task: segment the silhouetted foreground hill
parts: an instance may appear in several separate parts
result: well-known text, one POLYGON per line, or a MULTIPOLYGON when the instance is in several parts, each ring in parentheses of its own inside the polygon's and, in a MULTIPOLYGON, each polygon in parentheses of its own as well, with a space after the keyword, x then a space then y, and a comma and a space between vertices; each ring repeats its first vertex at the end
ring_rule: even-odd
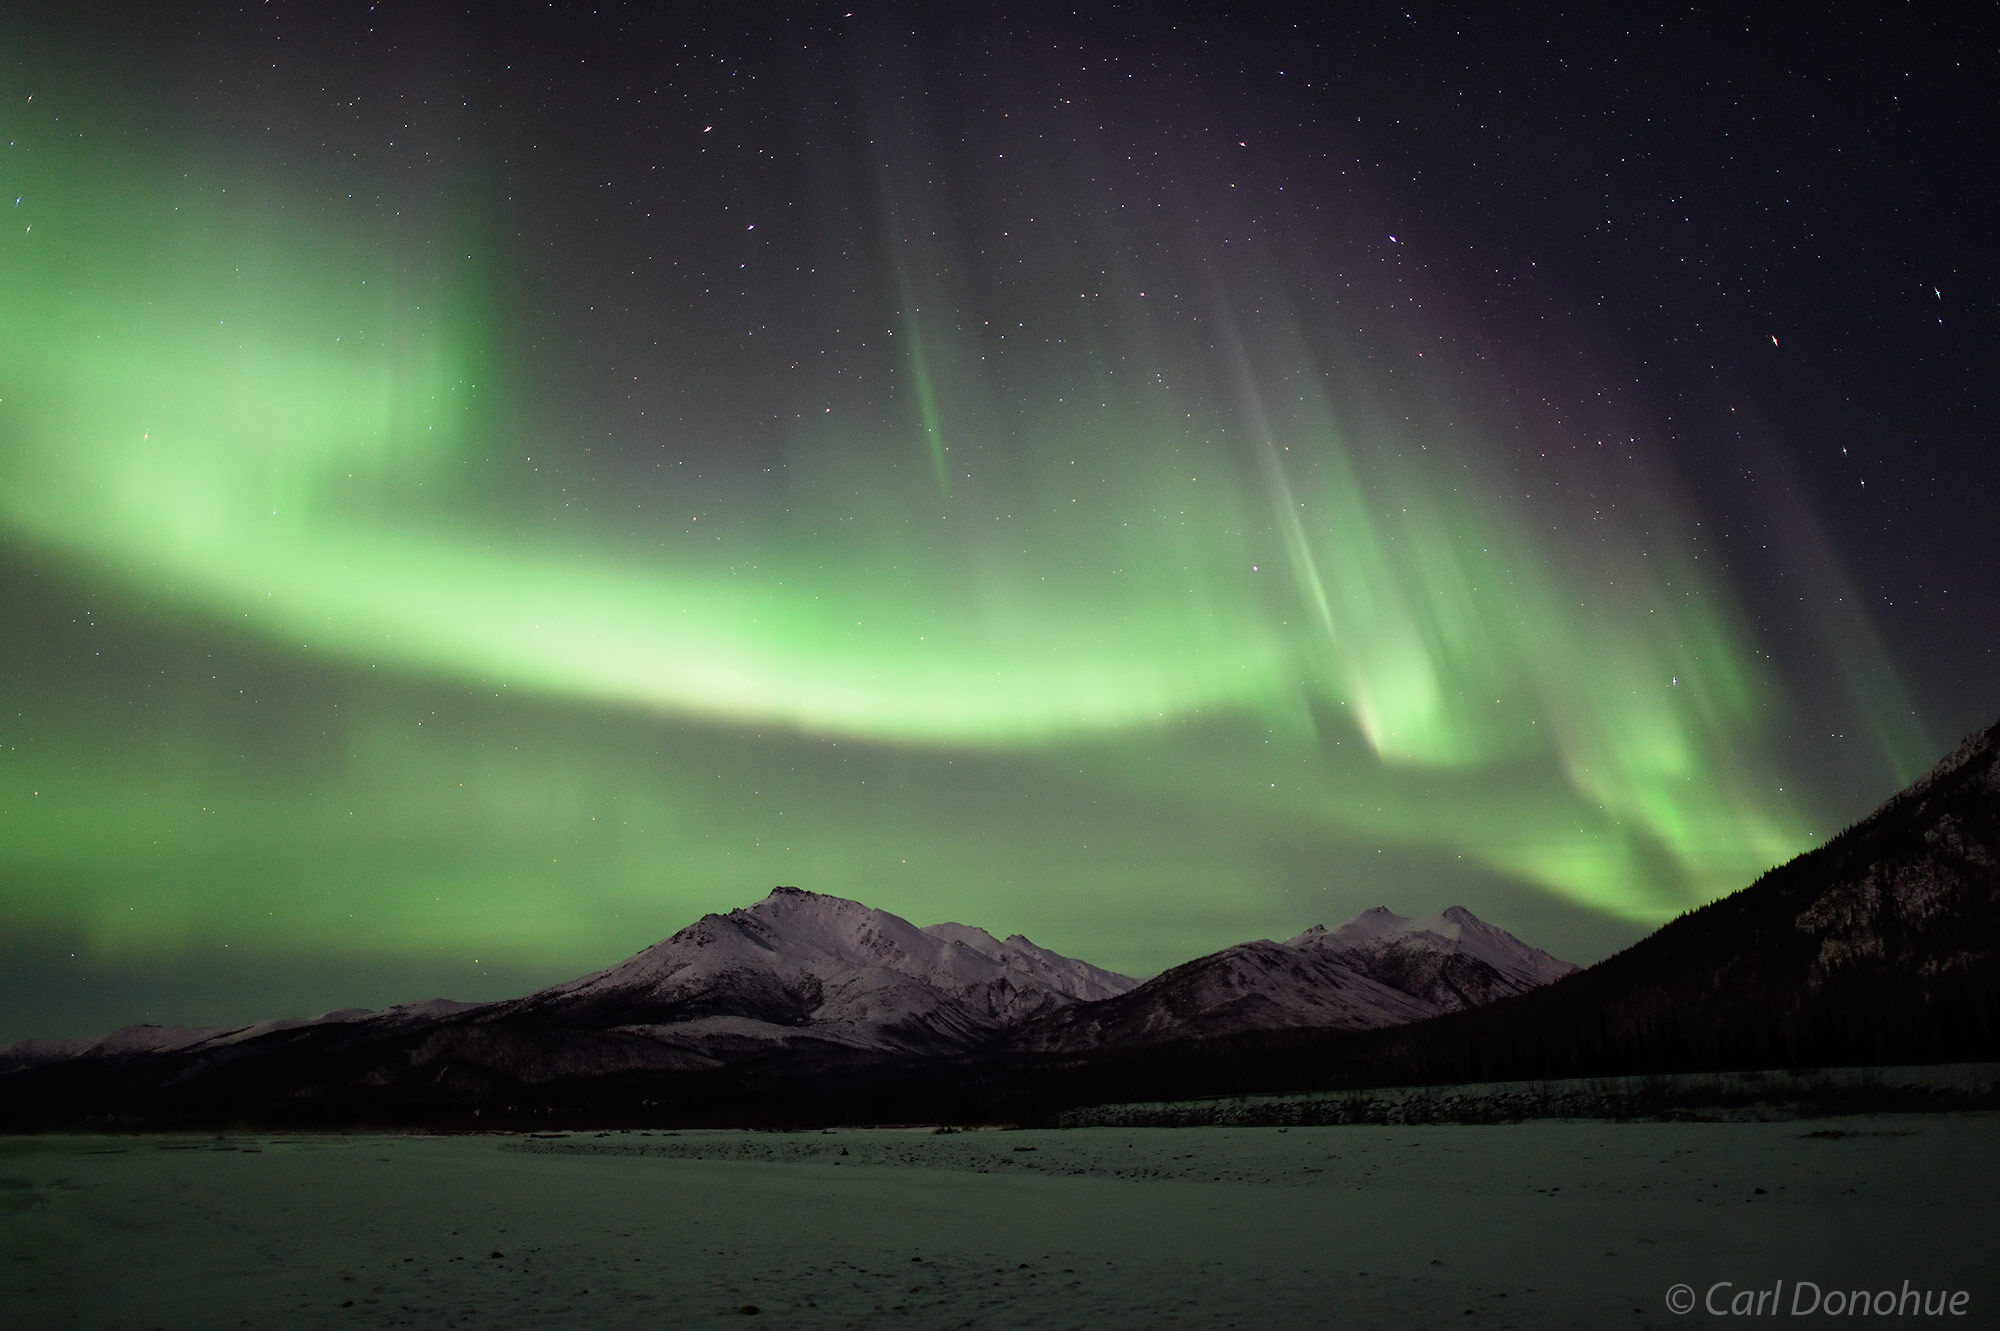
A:
POLYGON ((1519 996, 1424 1021, 1358 1033, 1286 1032, 1184 1046, 1154 1056, 1014 1068, 1015 1081, 1033 1085, 1037 1111, 1088 1103, 1254 1092, 1752 1069, 2000 1059, 2000 723, 1969 738, 1925 776, 1829 843, 1765 874, 1752 885, 1690 913, 1599 964, 1519 996))
POLYGON ((1864 821, 1740 891, 1681 917, 1617 955, 1540 991, 1376 1037, 1352 1052, 1350 1076, 1391 1071, 1421 1081, 1982 1059, 2000 1054, 2000 724, 1969 738, 1927 774, 1864 821))

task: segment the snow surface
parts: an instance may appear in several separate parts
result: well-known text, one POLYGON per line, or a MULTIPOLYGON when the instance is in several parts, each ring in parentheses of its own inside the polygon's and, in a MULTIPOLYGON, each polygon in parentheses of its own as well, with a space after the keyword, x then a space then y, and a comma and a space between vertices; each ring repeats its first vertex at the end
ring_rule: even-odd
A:
POLYGON ((1063 1132, 603 1133, 513 1137, 31 1137, 0 1140, 0 1325, 191 1328, 426 1326, 648 1328, 734 1323, 754 1307, 760 1324, 790 1327, 1352 1327, 1677 1328, 1716 1320, 1669 1313, 1669 1286, 1814 1281, 1825 1289, 1967 1289, 1970 1325, 1994 1325, 2000 1134, 1990 1113, 1722 1123, 1533 1122, 1501 1126, 1088 1129, 1063 1132))

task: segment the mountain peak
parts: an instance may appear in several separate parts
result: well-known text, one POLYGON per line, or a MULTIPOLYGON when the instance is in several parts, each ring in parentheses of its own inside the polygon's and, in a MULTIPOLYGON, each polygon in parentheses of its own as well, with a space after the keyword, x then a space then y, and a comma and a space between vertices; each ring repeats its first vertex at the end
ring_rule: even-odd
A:
POLYGON ((1441 911, 1406 921, 1395 932, 1402 934, 1430 933, 1442 938, 1459 940, 1469 931, 1475 934, 1497 931, 1465 907, 1453 905, 1441 911))
POLYGON ((1399 936, 1408 931, 1413 921, 1397 914, 1385 906, 1378 905, 1361 912, 1337 927, 1330 929, 1322 924, 1315 924, 1286 942, 1294 947, 1327 944, 1354 945, 1378 938, 1399 936))
POLYGON ((920 928, 898 915, 849 899, 782 884, 750 906, 704 916, 671 937, 604 971, 521 1000, 524 1004, 598 1026, 688 1031, 719 1020, 778 1039, 809 1031, 813 1038, 859 1048, 937 1051, 973 1043, 1042 1009, 1116 994, 1138 983, 1016 939, 1003 944, 981 928, 949 923, 920 928))
POLYGON ((805 909, 836 913, 852 911, 868 911, 872 908, 851 899, 820 893, 789 885, 775 886, 763 899, 750 906, 731 913, 777 910, 795 911, 805 909))
POLYGON ((1350 954, 1368 973, 1448 1006, 1485 1001, 1496 995, 1539 987, 1573 971, 1577 968, 1523 942, 1507 931, 1487 923, 1464 906, 1457 905, 1417 918, 1402 917, 1382 906, 1368 909, 1332 931, 1317 925, 1288 941, 1291 947, 1350 954), (1479 977, 1458 973, 1445 978, 1445 966, 1463 973, 1469 963, 1477 963, 1479 977), (1412 969, 1439 972, 1436 976, 1416 977, 1412 969))
POLYGON ((755 910, 768 906, 777 907, 794 907, 822 903, 834 908, 852 908, 869 909, 860 903, 849 899, 816 892, 790 885, 777 885, 766 896, 746 909, 755 910))
POLYGON ((1356 941, 1404 932, 1412 921, 1380 905, 1362 912, 1328 933, 1341 939, 1356 941))

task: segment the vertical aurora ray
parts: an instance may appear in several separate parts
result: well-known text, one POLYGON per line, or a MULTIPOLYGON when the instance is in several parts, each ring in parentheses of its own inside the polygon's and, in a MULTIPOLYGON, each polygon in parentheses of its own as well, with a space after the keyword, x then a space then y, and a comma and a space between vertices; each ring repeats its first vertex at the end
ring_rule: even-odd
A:
POLYGON ((951 489, 942 419, 925 349, 925 339, 913 293, 902 263, 899 259, 895 265, 898 303, 901 310, 901 330, 904 341, 905 355, 925 442, 940 495, 949 498, 951 489))
MULTIPOLYGON (((1363 464, 1326 393, 1293 389, 1291 415, 1274 425, 1252 360, 1237 347, 1233 359, 1267 483, 1275 526, 1311 633, 1309 659, 1382 764, 1409 769, 1505 771, 1522 763, 1554 761, 1573 801, 1493 819, 1494 793, 1483 785, 1470 807, 1456 808, 1437 791, 1393 803, 1418 815, 1358 820, 1377 834, 1452 845, 1492 867, 1594 907, 1638 919, 1659 919, 1713 893, 1702 884, 1743 880, 1809 842, 1802 822, 1743 778, 1743 736, 1774 691, 1733 644, 1745 636, 1728 596, 1667 540, 1642 553, 1613 540, 1590 552, 1581 573, 1563 568, 1564 554, 1533 539, 1525 511, 1504 522, 1505 505, 1465 503, 1460 487, 1492 496, 1502 483, 1446 427, 1402 431, 1386 424, 1390 408, 1359 394, 1353 405, 1378 423, 1364 434, 1399 444, 1363 464), (1551 668, 1555 661, 1589 662, 1585 669, 1551 668)), ((1290 354, 1263 358, 1265 376, 1288 385, 1330 383, 1294 338, 1290 354)), ((1659 494, 1659 484, 1641 476, 1638 493, 1659 494)))

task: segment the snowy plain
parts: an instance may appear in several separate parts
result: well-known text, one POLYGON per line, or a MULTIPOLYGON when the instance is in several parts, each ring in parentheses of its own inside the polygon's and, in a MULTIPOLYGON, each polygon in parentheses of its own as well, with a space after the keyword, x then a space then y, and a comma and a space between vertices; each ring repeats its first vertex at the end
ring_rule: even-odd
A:
MULTIPOLYGON (((1346 1326, 1375 1327, 1660 1328, 1742 1321, 1668 1310, 1669 1287, 1783 1288, 1946 1289, 1969 1292, 1960 1326, 2000 1325, 2000 1114, 1967 1111, 1756 1122, 1622 1123, 1568 1120, 1482 1125, 754 1133, 652 1131, 526 1135, 113 1136, 0 1138, 0 1323, 10 1327, 666 1327, 695 1326, 1072 1328, 1346 1326)), ((1822 1315, 1779 1319, 1790 1325, 1846 1324, 1822 1315)))

